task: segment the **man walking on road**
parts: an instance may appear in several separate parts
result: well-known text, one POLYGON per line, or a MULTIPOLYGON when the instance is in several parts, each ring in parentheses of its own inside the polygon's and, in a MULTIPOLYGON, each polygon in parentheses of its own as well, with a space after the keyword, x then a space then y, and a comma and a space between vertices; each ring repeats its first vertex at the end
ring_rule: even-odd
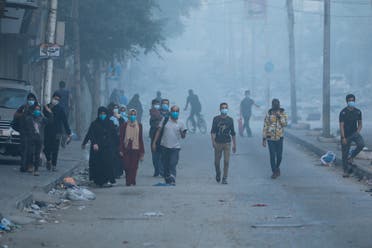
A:
POLYGON ((284 109, 280 107, 280 101, 277 99, 272 99, 272 108, 268 112, 266 116, 264 121, 263 136, 263 146, 266 147, 266 143, 268 143, 269 148, 271 168, 273 173, 271 177, 273 180, 280 176, 280 166, 282 159, 283 148, 284 132, 284 127, 287 126, 287 115, 284 111, 284 109))
POLYGON ((250 121, 251 116, 252 112, 252 106, 255 105, 256 107, 260 107, 250 98, 250 92, 251 91, 247 90, 245 92, 245 98, 241 101, 240 108, 240 115, 243 117, 244 121, 244 128, 246 129, 247 135, 248 137, 252 137, 252 134, 249 121, 250 121))
POLYGON ((339 117, 341 140, 343 169, 344 171, 343 177, 349 177, 353 172, 353 160, 360 152, 364 148, 365 144, 363 138, 360 133, 362 129, 362 112, 356 107, 355 101, 355 97, 352 93, 346 96, 347 106, 340 113, 339 117), (355 142, 357 146, 351 153, 349 153, 350 147, 352 142, 355 142))
POLYGON ((167 118, 163 118, 159 125, 155 138, 152 144, 152 151, 157 151, 157 146, 158 140, 161 138, 160 144, 161 148, 161 154, 162 164, 164 168, 164 177, 167 184, 176 185, 176 167, 178 163, 179 159, 179 153, 181 149, 180 140, 185 138, 187 130, 182 122, 178 120, 179 116, 179 107, 174 105, 171 109, 170 116, 169 120, 167 122, 167 118))
POLYGON ((230 154, 231 148, 234 154, 236 151, 236 135, 234 127, 233 119, 228 116, 228 103, 220 103, 220 115, 214 117, 211 131, 211 135, 212 143, 215 153, 215 159, 216 181, 221 183, 221 174, 220 161, 222 157, 222 152, 224 157, 224 168, 223 173, 222 184, 227 184, 228 171, 229 167, 230 154), (231 140, 232 142, 232 148, 231 145, 231 140))

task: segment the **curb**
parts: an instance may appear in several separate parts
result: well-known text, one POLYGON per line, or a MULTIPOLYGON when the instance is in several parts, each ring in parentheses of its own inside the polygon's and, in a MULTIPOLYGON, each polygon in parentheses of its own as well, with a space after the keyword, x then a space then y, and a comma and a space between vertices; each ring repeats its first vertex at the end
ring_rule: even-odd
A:
MULTIPOLYGON (((285 136, 294 142, 298 144, 299 144, 320 157, 326 153, 327 151, 320 148, 302 139, 295 135, 294 135, 287 131, 286 133, 285 131, 285 136)), ((354 175, 359 178, 361 178, 372 179, 372 173, 368 171, 364 170, 364 169, 357 165, 355 165, 354 171, 354 175)), ((342 168, 342 161, 343 160, 338 157, 336 157, 335 165, 342 168)))
MULTIPOLYGON (((43 192, 47 193, 59 183, 66 177, 72 175, 73 171, 77 169, 79 167, 84 164, 85 161, 80 160, 76 162, 76 164, 69 169, 47 184, 41 187, 39 187, 43 192)), ((33 201, 33 192, 31 191, 27 193, 24 193, 17 199, 15 204, 17 209, 21 210, 25 207, 30 205, 33 201)))

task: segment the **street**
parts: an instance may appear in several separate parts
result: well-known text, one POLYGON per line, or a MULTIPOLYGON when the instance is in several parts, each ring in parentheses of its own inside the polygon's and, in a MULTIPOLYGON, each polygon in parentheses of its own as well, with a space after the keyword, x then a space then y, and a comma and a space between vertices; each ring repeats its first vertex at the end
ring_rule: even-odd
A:
POLYGON ((213 152, 211 147, 209 135, 189 135, 184 143, 178 168, 177 186, 171 187, 151 186, 163 180, 151 177, 153 172, 149 152, 149 142, 146 141, 146 157, 140 168, 136 187, 125 187, 123 178, 114 188, 90 188, 98 197, 93 201, 76 203, 69 209, 57 211, 56 216, 58 223, 41 224, 37 223, 25 225, 18 231, 6 235, 4 242, 9 248, 24 247, 158 247, 372 247, 371 227, 372 223, 372 197, 364 191, 369 188, 353 179, 343 179, 338 168, 319 166, 319 159, 286 139, 282 167, 282 176, 275 180, 270 179, 271 172, 269 164, 268 151, 261 146, 260 123, 255 123, 254 138, 238 138, 238 153, 232 156, 230 167, 229 185, 217 184, 214 178, 213 152))

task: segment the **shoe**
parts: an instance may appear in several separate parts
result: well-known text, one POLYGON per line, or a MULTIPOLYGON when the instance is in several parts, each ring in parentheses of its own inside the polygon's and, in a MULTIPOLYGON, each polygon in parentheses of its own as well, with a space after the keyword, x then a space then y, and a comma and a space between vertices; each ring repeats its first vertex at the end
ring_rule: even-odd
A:
POLYGON ((279 175, 278 176, 278 172, 273 172, 272 176, 271 177, 272 179, 276 179, 279 175))
POLYGON ((34 168, 31 164, 27 169, 28 174, 29 173, 33 173, 34 172, 34 168))
POLYGON ((156 173, 155 174, 154 172, 153 177, 158 177, 160 175, 156 173))
POLYGON ((20 167, 20 172, 25 173, 27 171, 24 167, 20 167))
POLYGON ((217 174, 216 176, 216 180, 219 184, 221 181, 221 176, 217 174))
POLYGON ((227 179, 225 178, 222 179, 222 184, 226 184, 224 185, 228 184, 227 179))
POLYGON ((56 166, 57 165, 52 165, 52 170, 53 172, 57 171, 56 166))
POLYGON ((33 175, 35 176, 39 176, 40 175, 38 171, 36 170, 34 170, 33 175))
POLYGON ((46 166, 47 170, 50 171, 52 166, 51 163, 51 161, 47 161, 46 166))
POLYGON ((280 168, 278 168, 277 172, 277 176, 278 178, 281 174, 280 168))

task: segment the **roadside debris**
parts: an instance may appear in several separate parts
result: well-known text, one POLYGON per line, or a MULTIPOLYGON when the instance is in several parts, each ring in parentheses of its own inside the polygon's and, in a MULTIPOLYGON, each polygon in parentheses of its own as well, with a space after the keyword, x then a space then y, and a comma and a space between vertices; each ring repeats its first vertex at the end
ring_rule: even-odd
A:
POLYGON ((149 212, 142 214, 146 217, 160 217, 164 216, 164 214, 160 212, 149 212))
POLYGON ((330 151, 327 152, 327 153, 323 155, 320 159, 321 163, 325 166, 333 166, 334 163, 336 159, 336 156, 334 152, 330 151))
POLYGON ((5 218, 2 218, 0 224, 0 230, 7 231, 5 232, 10 232, 19 227, 17 225, 13 223, 9 220, 5 218))
POLYGON ((96 195, 92 192, 87 189, 82 187, 74 186, 74 187, 67 189, 66 198, 73 201, 81 201, 94 200, 96 199, 96 195))
POLYGON ((274 219, 289 219, 294 217, 290 215, 289 215, 285 216, 274 216, 274 219))
POLYGON ((256 204, 252 205, 252 207, 265 207, 268 205, 266 204, 256 204))

